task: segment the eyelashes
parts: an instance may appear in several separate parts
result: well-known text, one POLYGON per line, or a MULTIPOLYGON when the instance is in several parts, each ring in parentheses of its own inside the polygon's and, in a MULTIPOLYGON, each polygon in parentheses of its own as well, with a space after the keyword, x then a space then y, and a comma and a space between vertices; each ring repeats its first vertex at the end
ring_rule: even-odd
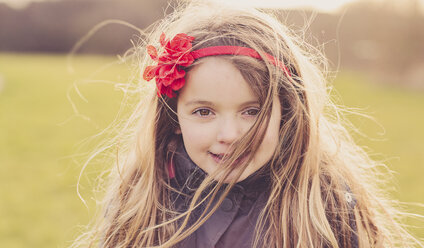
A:
MULTIPOLYGON (((192 115, 195 115, 201 117, 206 117, 210 116, 214 114, 213 111, 207 108, 199 108, 192 112, 192 115)), ((245 110, 242 113, 247 115, 249 117, 256 117, 258 114, 260 110, 259 108, 249 108, 245 110)))
POLYGON ((208 116, 211 112, 212 114, 212 111, 208 109, 202 108, 200 109, 195 110, 192 114, 200 116, 208 116))
POLYGON ((248 112, 250 114, 248 115, 254 116, 258 115, 260 110, 256 108, 251 108, 247 110, 244 112, 248 112), (253 111, 253 115, 252 113, 253 111))

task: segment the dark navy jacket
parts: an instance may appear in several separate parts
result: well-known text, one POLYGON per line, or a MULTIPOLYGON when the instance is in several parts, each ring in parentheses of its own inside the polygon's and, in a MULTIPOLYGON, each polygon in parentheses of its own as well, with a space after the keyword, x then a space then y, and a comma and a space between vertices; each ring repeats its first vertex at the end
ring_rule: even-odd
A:
MULTIPOLYGON (((179 248, 183 248, 187 247, 192 248, 249 248, 253 246, 254 233, 255 227, 258 217, 266 202, 268 197, 270 183, 268 174, 263 172, 267 169, 261 169, 242 181, 237 183, 231 190, 219 207, 203 225, 178 245, 179 248)), ((182 144, 180 144, 174 157, 172 165, 175 170, 175 175, 171 182, 173 187, 183 191, 187 195, 192 195, 206 175, 189 157, 182 144)), ((173 195, 177 210, 182 212, 188 208, 189 199, 180 195, 173 195)), ((200 207, 199 211, 196 211, 189 222, 189 226, 197 219, 199 214, 204 210, 200 207)), ((353 209, 355 201, 347 191, 347 199, 353 209)), ((352 242, 353 247, 358 247, 357 235, 353 235, 352 242)), ((353 220, 351 224, 353 230, 357 230, 353 220)), ((218 195, 215 200, 219 199, 218 195)))

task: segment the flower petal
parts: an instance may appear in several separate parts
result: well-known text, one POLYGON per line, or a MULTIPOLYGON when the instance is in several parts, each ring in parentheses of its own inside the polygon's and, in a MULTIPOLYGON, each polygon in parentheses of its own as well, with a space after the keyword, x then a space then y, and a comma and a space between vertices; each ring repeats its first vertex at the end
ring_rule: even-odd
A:
POLYGON ((165 65, 158 66, 159 68, 158 72, 157 73, 158 78, 165 79, 170 77, 170 75, 174 75, 176 69, 174 65, 167 65, 169 64, 165 65))
POLYGON ((174 91, 177 91, 183 87, 185 83, 185 78, 183 78, 185 77, 174 80, 171 86, 174 91))
POLYGON ((153 46, 152 45, 148 45, 147 48, 147 52, 153 60, 157 61, 158 57, 156 48, 153 46))
POLYGON ((165 47, 167 42, 166 37, 164 33, 162 33, 160 37, 160 43, 162 47, 165 47))
POLYGON ((168 97, 172 97, 176 96, 176 91, 182 88, 185 83, 185 76, 186 72, 181 67, 190 66, 194 61, 194 59, 190 52, 192 48, 192 42, 195 38, 184 33, 180 33, 174 36, 171 40, 167 39, 163 32, 160 36, 160 43, 164 50, 159 56, 155 47, 150 45, 147 46, 147 51, 151 58, 157 62, 157 66, 147 66, 143 74, 143 78, 148 81, 156 77, 157 91, 158 96, 168 95, 168 97))
POLYGON ((181 69, 177 68, 174 71, 173 75, 172 75, 174 79, 179 79, 184 77, 185 75, 185 71, 181 69))
POLYGON ((183 66, 187 66, 191 65, 194 61, 194 59, 192 55, 188 53, 189 54, 185 54, 179 58, 178 63, 179 65, 183 66))
POLYGON ((172 98, 176 96, 176 95, 172 89, 171 87, 166 87, 165 90, 165 94, 170 98, 172 98))
POLYGON ((144 71, 143 74, 143 79, 147 81, 150 81, 155 76, 157 69, 157 67, 155 66, 147 66, 144 71))

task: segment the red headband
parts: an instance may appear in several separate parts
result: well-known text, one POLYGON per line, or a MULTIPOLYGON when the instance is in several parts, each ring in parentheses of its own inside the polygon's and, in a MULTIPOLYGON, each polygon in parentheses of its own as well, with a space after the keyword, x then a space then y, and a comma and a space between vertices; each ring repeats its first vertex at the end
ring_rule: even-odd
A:
MULTIPOLYGON (((247 47, 233 46, 216 46, 208 47, 193 51, 191 51, 192 47, 191 43, 195 38, 183 33, 178 34, 171 40, 166 39, 164 32, 160 37, 160 45, 164 48, 164 52, 159 57, 155 47, 151 45, 147 45, 147 52, 153 60, 158 62, 158 64, 154 66, 147 66, 144 71, 143 77, 147 82, 156 77, 156 82, 159 96, 166 95, 171 98, 175 96, 175 91, 177 91, 183 87, 185 83, 185 71, 179 67, 185 67, 190 65, 197 59, 209 56, 224 55, 239 55, 252 57, 258 59, 262 59, 262 56, 255 50, 247 47)), ((284 64, 268 53, 263 53, 268 61, 281 68, 288 77, 290 77, 290 72, 284 64)))

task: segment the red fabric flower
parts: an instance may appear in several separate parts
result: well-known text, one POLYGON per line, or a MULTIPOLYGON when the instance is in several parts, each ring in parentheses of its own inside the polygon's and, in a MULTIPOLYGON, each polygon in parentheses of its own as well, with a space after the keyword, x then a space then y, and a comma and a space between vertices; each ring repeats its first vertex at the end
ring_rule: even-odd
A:
POLYGON ((169 97, 175 97, 175 92, 183 87, 185 83, 185 72, 180 66, 188 66, 192 64, 194 60, 193 56, 191 54, 192 45, 191 43, 195 38, 183 33, 179 33, 171 40, 166 39, 165 35, 163 32, 160 37, 160 44, 164 49, 163 53, 159 56, 155 47, 151 45, 147 45, 147 51, 151 58, 158 63, 156 66, 147 66, 144 71, 143 77, 147 82, 154 78, 156 79, 158 94, 160 96, 165 94, 169 97))

